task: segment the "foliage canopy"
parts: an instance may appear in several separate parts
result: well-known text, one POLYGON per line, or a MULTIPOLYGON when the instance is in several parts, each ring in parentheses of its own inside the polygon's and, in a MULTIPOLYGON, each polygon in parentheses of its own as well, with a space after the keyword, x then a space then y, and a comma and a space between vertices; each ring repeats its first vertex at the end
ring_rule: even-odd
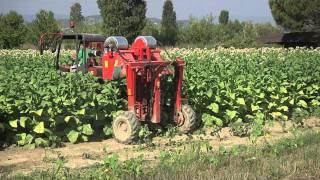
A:
POLYGON ((269 4, 271 9, 272 14, 277 24, 290 31, 320 31, 320 0, 307 0, 309 1, 301 0, 269 0, 269 4))
POLYGON ((164 44, 173 46, 176 44, 177 40, 178 30, 178 26, 176 20, 176 14, 174 10, 173 4, 171 0, 166 0, 163 7, 161 29, 161 39, 164 44))
POLYGON ((9 13, 3 16, 0 16, 0 48, 6 49, 10 49, 19 47, 20 45, 24 43, 25 39, 26 28, 24 24, 23 25, 24 21, 23 17, 16 12, 14 11, 10 11, 9 13))
POLYGON ((143 0, 129 0, 131 1, 123 0, 96 0, 104 23, 103 28, 104 33, 109 36, 114 35, 118 35, 126 37, 130 43, 140 34, 145 25, 146 19, 146 2, 143 0))

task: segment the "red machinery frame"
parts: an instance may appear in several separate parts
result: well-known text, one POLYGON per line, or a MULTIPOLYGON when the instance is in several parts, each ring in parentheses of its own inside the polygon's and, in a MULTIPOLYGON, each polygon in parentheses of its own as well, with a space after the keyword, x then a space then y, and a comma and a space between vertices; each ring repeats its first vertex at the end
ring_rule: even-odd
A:
MULTIPOLYGON (((105 48, 102 57, 102 66, 94 66, 90 67, 86 65, 87 71, 95 76, 100 77, 104 80, 112 80, 126 77, 127 83, 128 110, 134 113, 139 121, 150 121, 154 123, 160 123, 161 119, 161 77, 167 75, 174 75, 175 88, 174 115, 174 119, 177 124, 180 125, 184 123, 184 117, 181 109, 182 105, 181 100, 183 74, 185 63, 184 59, 178 58, 173 61, 169 61, 162 58, 160 49, 156 47, 156 41, 153 37, 148 36, 144 37, 138 37, 129 49, 126 39, 122 37, 115 37, 125 41, 125 48, 121 49, 115 49, 107 46, 110 44, 105 44, 105 48), (169 67, 174 66, 174 71, 169 67), (151 42, 147 42, 149 38, 151 42)), ((43 44, 45 36, 65 37, 65 33, 45 33, 40 37, 39 44, 43 44)), ((97 35, 86 36, 92 40, 96 39, 97 35)), ((57 62, 59 62, 59 52, 61 44, 59 44, 57 56, 57 62)), ((68 73, 71 69, 67 69, 68 73)))
POLYGON ((185 61, 179 58, 174 61, 170 61, 164 60, 161 56, 161 50, 157 48, 151 48, 143 38, 137 38, 129 50, 127 49, 115 51, 110 50, 104 52, 102 59, 102 68, 103 74, 102 76, 104 80, 111 80, 117 78, 126 76, 127 84, 128 106, 128 110, 135 113, 137 118, 141 121, 145 121, 150 119, 152 123, 160 123, 161 117, 161 92, 160 88, 161 82, 161 76, 171 74, 173 74, 173 72, 169 67, 171 64, 174 68, 174 77, 176 83, 175 92, 175 121, 179 124, 183 123, 183 117, 181 114, 181 97, 183 76, 183 72, 185 64, 185 61), (147 116, 151 114, 151 118, 147 116))

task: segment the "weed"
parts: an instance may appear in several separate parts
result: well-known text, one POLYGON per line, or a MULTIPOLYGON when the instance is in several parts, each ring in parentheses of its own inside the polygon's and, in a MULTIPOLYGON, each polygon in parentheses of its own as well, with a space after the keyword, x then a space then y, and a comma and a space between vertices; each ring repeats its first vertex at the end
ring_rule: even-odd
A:
POLYGON ((295 126, 302 127, 303 127, 304 123, 304 120, 310 115, 308 111, 305 110, 300 108, 298 108, 294 110, 292 114, 293 121, 295 126))

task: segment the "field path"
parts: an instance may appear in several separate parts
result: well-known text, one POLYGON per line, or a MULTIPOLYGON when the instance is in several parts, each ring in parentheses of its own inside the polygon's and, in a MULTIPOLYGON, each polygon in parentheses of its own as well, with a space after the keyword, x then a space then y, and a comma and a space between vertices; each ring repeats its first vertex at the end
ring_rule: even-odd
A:
MULTIPOLYGON (((75 144, 66 143, 64 147, 53 149, 45 149, 41 148, 33 149, 29 149, 18 147, 8 148, 0 152, 0 178, 3 173, 9 174, 28 173, 37 170, 49 169, 53 167, 58 157, 63 157, 66 161, 65 166, 72 169, 86 167, 102 161, 103 157, 114 153, 118 154, 121 160, 126 160, 133 157, 136 157, 142 154, 146 160, 152 161, 159 155, 160 151, 165 150, 174 149, 178 147, 174 143, 183 143, 191 141, 207 140, 213 148, 217 148, 221 145, 227 146, 238 145, 249 145, 251 144, 247 137, 242 138, 229 135, 229 128, 223 128, 220 134, 220 138, 208 135, 194 135, 190 136, 184 135, 178 135, 171 139, 159 137, 154 137, 153 142, 156 146, 155 148, 141 148, 141 145, 125 145, 117 143, 114 139, 110 139, 97 142, 91 142, 75 144)), ((285 132, 280 124, 275 122, 274 127, 265 127, 269 133, 268 137, 260 137, 258 143, 262 144, 266 141, 273 141, 292 136, 292 134, 288 131, 292 126, 292 122, 287 122, 285 132)), ((310 118, 305 121, 305 126, 311 128, 316 131, 320 131, 320 119, 316 118, 310 118)))

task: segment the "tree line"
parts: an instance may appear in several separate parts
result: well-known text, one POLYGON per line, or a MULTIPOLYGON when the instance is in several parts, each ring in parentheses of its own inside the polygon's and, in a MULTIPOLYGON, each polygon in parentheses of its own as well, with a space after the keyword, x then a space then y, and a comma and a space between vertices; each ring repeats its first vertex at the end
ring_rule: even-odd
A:
MULTIPOLYGON (((155 23, 146 18, 146 4, 145 0, 133 0, 129 1, 123 0, 97 0, 102 22, 97 22, 93 23, 86 21, 82 13, 82 8, 80 4, 76 3, 70 7, 70 18, 76 25, 74 32, 96 33, 103 34, 107 36, 116 35, 125 36, 131 43, 138 35, 151 35, 155 37, 165 46, 194 47, 214 47, 219 46, 232 47, 255 47, 261 45, 257 39, 269 33, 283 31, 320 31, 320 21, 320 0, 310 0, 306 3, 302 0, 269 0, 269 5, 273 16, 278 26, 277 28, 270 24, 262 23, 241 22, 237 20, 231 20, 227 10, 222 10, 218 18, 218 23, 215 23, 215 17, 212 15, 198 19, 191 16, 187 24, 178 23, 174 6, 171 0, 166 0, 163 6, 163 10, 161 23, 155 23)), ((25 23, 23 17, 14 11, 10 11, 8 14, 0 15, 0 48, 6 49, 17 48, 26 43, 32 44, 37 48, 40 35, 47 32, 59 32, 64 31, 62 26, 54 17, 54 13, 46 10, 40 10, 36 15, 35 19, 30 23, 25 23)), ((52 43, 53 39, 48 39, 45 43, 45 47, 49 47, 52 43)))

